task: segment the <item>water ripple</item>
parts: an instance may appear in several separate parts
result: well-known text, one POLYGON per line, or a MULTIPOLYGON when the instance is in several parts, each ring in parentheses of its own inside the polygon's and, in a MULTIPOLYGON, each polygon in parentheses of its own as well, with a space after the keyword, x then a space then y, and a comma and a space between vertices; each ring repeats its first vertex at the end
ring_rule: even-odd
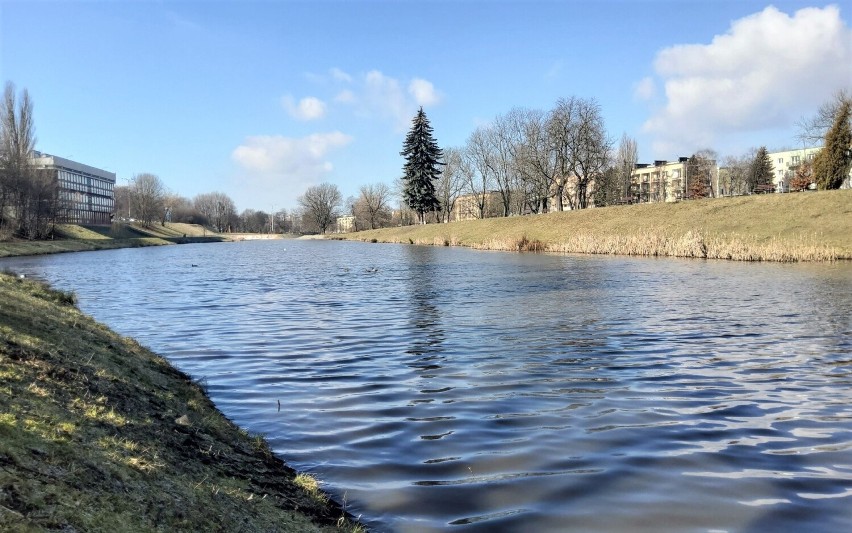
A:
POLYGON ((776 265, 694 261, 504 254, 429 247, 364 245, 356 243, 267 241, 224 245, 196 245, 5 260, 3 266, 41 277, 78 294, 83 309, 118 330, 139 339, 206 384, 215 404, 245 429, 266 434, 273 449, 295 467, 312 471, 376 531, 625 531, 852 531, 852 265, 776 265))

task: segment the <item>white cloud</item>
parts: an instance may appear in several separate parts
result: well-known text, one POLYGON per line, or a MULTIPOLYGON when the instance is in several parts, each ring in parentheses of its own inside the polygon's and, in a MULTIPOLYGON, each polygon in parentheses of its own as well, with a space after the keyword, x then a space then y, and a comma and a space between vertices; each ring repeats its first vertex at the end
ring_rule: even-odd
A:
POLYGON ((302 98, 297 104, 291 95, 286 95, 281 98, 282 105, 289 114, 298 120, 305 121, 315 120, 324 117, 326 110, 326 104, 321 100, 315 97, 308 97, 302 98))
POLYGON ((432 83, 425 79, 415 78, 409 84, 408 91, 418 105, 423 106, 430 106, 436 104, 441 100, 432 83))
POLYGON ((335 102, 351 105, 361 117, 379 117, 391 121, 395 130, 404 132, 409 126, 419 106, 432 106, 440 103, 441 95, 430 81, 420 78, 414 78, 408 81, 407 85, 398 79, 386 75, 378 70, 372 70, 357 79, 353 79, 348 88, 341 90, 334 98, 335 102))
POLYGON ((344 82, 348 82, 346 83, 352 82, 352 77, 347 73, 336 67, 329 70, 331 75, 334 80, 344 82))
POLYGON ((287 197, 291 202, 309 186, 322 181, 334 168, 328 157, 331 152, 352 142, 352 137, 337 131, 328 133, 319 133, 300 138, 264 135, 247 137, 243 143, 232 152, 231 157, 245 172, 241 186, 248 190, 241 191, 242 196, 250 197, 254 195, 261 201, 270 194, 271 187, 278 197, 287 197))
POLYGON ((656 94, 656 85, 652 77, 645 77, 634 85, 634 98, 638 100, 645 101, 653 99, 656 94))
MULTIPOLYGON (((664 82, 666 103, 644 124, 644 130, 655 135, 659 148, 688 150, 711 145, 724 135, 775 128, 790 128, 801 115, 809 114, 839 88, 848 87, 852 78, 852 30, 845 25, 836 6, 800 9, 791 16, 771 6, 758 13, 733 22, 726 34, 715 36, 710 44, 676 45, 663 50, 656 56, 655 69, 664 82)), ((653 81, 645 79, 636 84, 634 94, 638 97, 653 97, 653 81)))
POLYGON ((348 104, 356 102, 357 99, 354 93, 350 90, 344 89, 335 96, 334 101, 338 103, 344 103, 348 104))

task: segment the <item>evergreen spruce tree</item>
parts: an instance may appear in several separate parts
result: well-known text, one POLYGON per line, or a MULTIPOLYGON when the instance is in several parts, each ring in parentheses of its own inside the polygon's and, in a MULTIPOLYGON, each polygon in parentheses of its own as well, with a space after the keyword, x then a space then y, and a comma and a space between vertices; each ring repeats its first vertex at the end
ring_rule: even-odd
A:
POLYGON ((838 109, 833 125, 826 135, 824 147, 815 158, 813 167, 814 177, 818 188, 822 190, 829 189, 838 189, 846 178, 852 165, 852 128, 850 128, 850 102, 846 99, 838 109))
POLYGON ((773 181, 773 164, 766 147, 759 148, 751 165, 749 176, 749 184, 751 192, 768 192, 772 189, 773 181))
POLYGON ((418 214, 418 219, 421 224, 425 224, 427 212, 440 209, 440 203, 436 196, 434 182, 439 178, 442 152, 434 138, 429 121, 421 107, 412 122, 412 127, 406 137, 401 154, 405 159, 402 179, 404 183, 403 196, 406 204, 418 214))

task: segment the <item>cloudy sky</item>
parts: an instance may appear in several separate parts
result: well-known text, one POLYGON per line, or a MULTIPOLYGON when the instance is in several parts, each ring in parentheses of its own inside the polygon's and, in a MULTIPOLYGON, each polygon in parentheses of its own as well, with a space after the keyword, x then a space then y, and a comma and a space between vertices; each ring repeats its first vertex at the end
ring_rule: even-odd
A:
POLYGON ((670 159, 710 147, 723 155, 737 155, 762 144, 772 149, 796 146, 796 121, 811 114, 839 88, 852 89, 852 34, 849 4, 819 4, 791 1, 616 0, 306 1, 30 1, 0 0, 0 79, 28 89, 34 101, 39 150, 117 172, 119 184, 142 172, 156 173, 172 191, 190 197, 203 192, 221 191, 231 195, 240 210, 291 207, 308 186, 326 181, 338 184, 346 197, 366 183, 393 182, 400 176, 402 139, 418 107, 424 106, 440 146, 461 146, 475 128, 516 107, 550 109, 560 96, 594 97, 600 102, 612 138, 626 133, 639 141, 640 160, 670 159))

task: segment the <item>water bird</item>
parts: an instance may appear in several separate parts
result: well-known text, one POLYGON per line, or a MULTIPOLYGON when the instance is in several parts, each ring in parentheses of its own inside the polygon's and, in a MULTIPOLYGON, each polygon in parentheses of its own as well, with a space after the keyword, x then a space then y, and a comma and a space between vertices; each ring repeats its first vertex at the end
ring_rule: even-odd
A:
POLYGON ((191 264, 191 267, 198 267, 198 265, 196 264, 191 264))
POLYGON ((377 273, 379 269, 376 267, 369 267, 365 269, 366 274, 367 273, 377 273))

